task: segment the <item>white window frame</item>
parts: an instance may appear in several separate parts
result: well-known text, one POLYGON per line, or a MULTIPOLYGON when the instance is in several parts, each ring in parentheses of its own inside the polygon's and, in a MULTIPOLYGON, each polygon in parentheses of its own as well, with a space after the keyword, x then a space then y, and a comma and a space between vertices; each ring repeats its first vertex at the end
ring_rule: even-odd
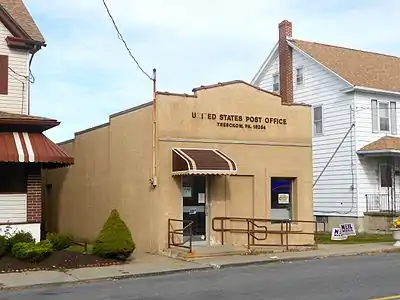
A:
POLYGON ((314 136, 320 136, 324 134, 324 110, 323 105, 315 105, 317 106, 313 106, 313 132, 314 136), (321 122, 321 132, 316 132, 316 128, 315 123, 316 123, 315 116, 315 109, 316 109, 319 108, 321 109, 321 120, 316 120, 319 122, 321 122))
POLYGON ((397 135, 397 105, 396 101, 384 101, 375 99, 371 99, 371 118, 372 132, 375 133, 389 133, 395 135, 397 135), (381 103, 382 104, 387 104, 388 116, 387 118, 389 123, 388 126, 388 130, 382 130, 381 127, 381 122, 380 122, 382 114, 382 110, 380 108, 381 103), (376 104, 376 111, 374 111, 373 103, 375 102, 376 104), (394 113, 393 111, 394 108, 394 113))
POLYGON ((304 83, 304 68, 303 66, 299 66, 295 68, 295 79, 296 85, 303 85, 304 83), (301 82, 298 81, 299 78, 301 78, 301 82), (299 74, 300 72, 300 76, 299 74))
POLYGON ((378 101, 378 120, 379 124, 378 129, 379 127, 379 132, 389 133, 390 132, 391 124, 390 107, 390 103, 387 101, 378 101), (388 128, 387 130, 383 130, 381 127, 381 118, 383 118, 387 119, 388 124, 388 128), (387 105, 387 117, 383 117, 383 115, 382 111, 380 107, 382 104, 387 105))
POLYGON ((280 90, 280 74, 278 73, 274 73, 272 76, 272 91, 275 92, 279 92, 280 90), (275 82, 275 78, 277 78, 277 82, 275 82), (277 84, 277 89, 275 89, 275 88, 277 84))
POLYGON ((390 125, 390 130, 391 134, 396 135, 397 135, 397 105, 396 101, 392 101, 389 103, 389 107, 390 125))

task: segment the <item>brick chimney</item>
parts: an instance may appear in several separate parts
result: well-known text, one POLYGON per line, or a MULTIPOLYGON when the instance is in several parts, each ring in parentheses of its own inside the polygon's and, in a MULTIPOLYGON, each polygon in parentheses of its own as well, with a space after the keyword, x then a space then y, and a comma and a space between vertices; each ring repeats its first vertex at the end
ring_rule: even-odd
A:
POLYGON ((292 37, 292 23, 287 20, 283 20, 279 25, 279 62, 280 84, 280 92, 282 103, 286 103, 289 104, 293 103, 293 71, 292 48, 288 44, 286 38, 288 37, 292 37))

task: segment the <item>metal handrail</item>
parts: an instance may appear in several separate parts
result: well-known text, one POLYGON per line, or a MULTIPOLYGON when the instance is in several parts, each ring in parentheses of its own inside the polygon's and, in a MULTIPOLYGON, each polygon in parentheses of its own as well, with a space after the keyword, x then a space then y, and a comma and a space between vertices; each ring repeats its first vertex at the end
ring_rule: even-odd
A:
POLYGON ((376 212, 388 214, 392 214, 394 215, 400 213, 400 193, 373 193, 371 194, 365 194, 366 204, 366 212, 372 212, 372 213, 376 212))
POLYGON ((168 248, 171 248, 171 246, 179 247, 187 249, 189 249, 189 253, 192 253, 192 249, 193 235, 192 226, 194 222, 191 220, 172 219, 168 219, 168 248), (176 222, 182 223, 182 228, 176 229, 174 229, 173 224, 171 223, 176 222), (175 242, 175 235, 181 235, 182 237, 182 242, 175 242), (189 234, 188 239, 184 240, 184 232, 185 230, 189 230, 189 234), (186 246, 187 242, 189 242, 189 246, 186 246), (188 223, 185 225, 183 224, 188 223))
POLYGON ((282 220, 258 218, 230 217, 214 217, 212 220, 212 229, 216 232, 221 232, 221 244, 223 245, 225 241, 224 236, 226 232, 237 234, 246 234, 248 241, 248 250, 252 246, 284 246, 287 250, 291 247, 311 246, 317 248, 317 240, 318 222, 307 220, 282 220), (289 244, 289 235, 313 235, 314 240, 314 244, 289 244), (292 231, 292 224, 308 224, 314 224, 314 229, 312 232, 298 231, 292 231), (268 234, 280 235, 280 244, 260 243, 257 241, 267 240, 268 234), (234 227, 228 228, 225 225, 226 220, 232 223, 238 222, 247 223, 247 229, 234 227), (271 223, 280 224, 280 230, 273 229, 271 230, 265 225, 260 225, 256 223, 271 223), (256 236, 257 232, 259 234, 261 233, 265 235, 261 238, 256 236), (219 221, 220 227, 216 227, 217 222, 219 221))

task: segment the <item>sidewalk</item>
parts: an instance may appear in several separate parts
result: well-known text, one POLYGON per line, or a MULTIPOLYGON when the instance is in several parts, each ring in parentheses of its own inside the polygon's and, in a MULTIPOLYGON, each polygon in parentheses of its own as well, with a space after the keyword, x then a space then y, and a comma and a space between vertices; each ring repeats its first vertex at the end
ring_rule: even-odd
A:
POLYGON ((393 247, 391 243, 384 243, 380 244, 331 244, 319 245, 319 249, 315 250, 300 252, 286 252, 271 254, 247 255, 238 255, 199 259, 193 262, 161 256, 145 254, 137 257, 129 264, 124 265, 101 267, 85 268, 63 271, 38 271, 32 272, 0 274, 0 289, 18 288, 52 284, 67 284, 99 280, 151 276, 183 272, 215 269, 238 266, 257 264, 265 264, 275 262, 323 258, 331 256, 342 256, 368 254, 388 252, 400 252, 399 248, 393 247))

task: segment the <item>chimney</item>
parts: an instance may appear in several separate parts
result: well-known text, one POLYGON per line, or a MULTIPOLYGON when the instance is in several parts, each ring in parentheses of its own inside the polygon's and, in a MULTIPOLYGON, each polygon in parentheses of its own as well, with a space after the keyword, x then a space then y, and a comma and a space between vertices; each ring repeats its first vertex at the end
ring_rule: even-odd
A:
POLYGON ((279 62, 280 84, 280 92, 282 103, 290 104, 293 103, 293 69, 292 50, 289 46, 287 42, 287 37, 292 37, 292 23, 287 20, 283 20, 279 25, 279 42, 278 46, 279 52, 279 62))

